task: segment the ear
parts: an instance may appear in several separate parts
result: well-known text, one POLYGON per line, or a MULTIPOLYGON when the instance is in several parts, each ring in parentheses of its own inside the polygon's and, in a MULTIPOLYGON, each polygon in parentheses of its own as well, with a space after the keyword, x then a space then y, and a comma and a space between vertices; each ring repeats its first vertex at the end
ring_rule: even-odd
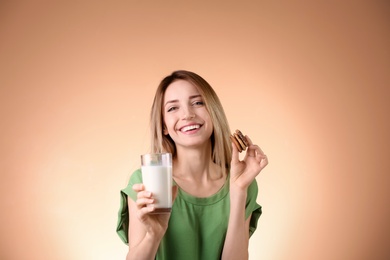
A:
POLYGON ((163 133, 164 135, 168 135, 168 131, 165 125, 163 127, 163 133))

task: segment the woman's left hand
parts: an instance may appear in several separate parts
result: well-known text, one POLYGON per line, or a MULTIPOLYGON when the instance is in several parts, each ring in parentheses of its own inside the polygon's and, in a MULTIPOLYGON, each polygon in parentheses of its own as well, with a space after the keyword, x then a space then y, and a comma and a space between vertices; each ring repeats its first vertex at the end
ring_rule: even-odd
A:
POLYGON ((232 157, 230 175, 230 184, 243 190, 246 190, 260 172, 268 163, 267 157, 258 145, 254 145, 251 140, 247 135, 246 137, 249 143, 249 147, 247 148, 246 153, 244 158, 241 162, 239 158, 239 153, 237 148, 232 142, 232 157))

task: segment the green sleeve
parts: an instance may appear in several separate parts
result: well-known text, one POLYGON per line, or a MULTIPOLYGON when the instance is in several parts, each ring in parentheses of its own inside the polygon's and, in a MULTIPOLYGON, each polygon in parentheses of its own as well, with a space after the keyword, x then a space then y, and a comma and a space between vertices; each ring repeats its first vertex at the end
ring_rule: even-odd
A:
POLYGON ((256 179, 255 179, 248 188, 246 205, 245 216, 247 219, 251 214, 251 218, 249 228, 249 235, 252 236, 252 235, 255 231, 257 227, 258 220, 262 213, 262 208, 256 201, 258 193, 258 187, 256 179))
POLYGON ((128 197, 129 197, 135 201, 137 196, 137 194, 132 188, 133 185, 137 183, 142 183, 142 177, 141 170, 139 169, 132 174, 128 183, 127 187, 121 190, 120 193, 120 208, 118 214, 117 228, 116 231, 119 236, 124 243, 128 245, 128 236, 129 218, 128 201, 128 197))

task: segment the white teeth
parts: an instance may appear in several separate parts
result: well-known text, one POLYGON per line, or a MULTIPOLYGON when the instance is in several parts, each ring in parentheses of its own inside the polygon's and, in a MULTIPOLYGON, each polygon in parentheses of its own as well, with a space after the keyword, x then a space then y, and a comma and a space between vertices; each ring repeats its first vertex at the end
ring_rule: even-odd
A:
POLYGON ((186 132, 194 129, 197 129, 201 126, 199 125, 189 125, 191 126, 186 126, 181 129, 182 132, 186 132))

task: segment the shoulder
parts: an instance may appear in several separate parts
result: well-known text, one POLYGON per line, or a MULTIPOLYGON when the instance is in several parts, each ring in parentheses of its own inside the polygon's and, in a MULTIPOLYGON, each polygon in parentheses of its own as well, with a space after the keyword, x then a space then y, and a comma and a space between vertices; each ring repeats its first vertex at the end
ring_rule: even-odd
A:
POLYGON ((141 183, 142 183, 142 176, 141 169, 136 169, 131 175, 128 182, 126 187, 124 189, 120 190, 125 194, 133 198, 133 199, 135 198, 135 194, 132 188, 134 184, 141 183))
POLYGON ((252 183, 250 185, 247 190, 247 194, 248 198, 254 198, 252 197, 256 198, 258 194, 258 185, 256 179, 254 179, 252 183))
POLYGON ((248 190, 257 190, 258 188, 257 180, 255 178, 248 188, 248 190))
POLYGON ((129 184, 143 183, 142 182, 142 173, 140 168, 138 169, 137 169, 132 173, 130 177, 129 184))

